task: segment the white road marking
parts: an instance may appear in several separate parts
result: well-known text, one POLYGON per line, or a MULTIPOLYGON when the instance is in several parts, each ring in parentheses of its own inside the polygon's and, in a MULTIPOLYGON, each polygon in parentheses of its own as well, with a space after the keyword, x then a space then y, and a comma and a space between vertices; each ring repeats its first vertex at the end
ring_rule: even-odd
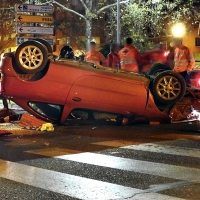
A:
POLYGON ((25 184, 40 188, 54 192, 74 197, 82 199, 97 199, 101 200, 106 199, 116 199, 121 198, 123 199, 128 198, 136 194, 141 192, 141 190, 133 188, 121 186, 119 185, 80 177, 63 173, 48 170, 34 167, 16 163, 2 160, 0 160, 0 177, 25 184))
POLYGON ((143 190, 138 189, 105 182, 76 176, 67 174, 34 167, 3 160, 0 160, 0 177, 3 178, 43 189, 57 193, 85 200, 107 200, 111 199, 120 200, 124 199, 139 200, 153 200, 157 199, 162 200, 182 200, 182 199, 165 195, 150 192, 143 190))
POLYGON ((200 150, 198 149, 191 148, 187 148, 183 147, 184 148, 178 147, 167 145, 161 145, 152 143, 148 143, 146 144, 134 145, 123 147, 120 148, 135 150, 145 151, 152 152, 167 154, 176 155, 192 157, 200 158, 200 150))
POLYGON ((79 154, 71 155, 59 156, 55 157, 57 158, 74 161, 88 164, 106 167, 123 170, 131 171, 153 175, 171 178, 173 179, 184 180, 192 182, 196 182, 200 183, 200 169, 178 166, 166 164, 150 162, 146 161, 123 158, 105 155, 92 153, 81 153, 79 154))

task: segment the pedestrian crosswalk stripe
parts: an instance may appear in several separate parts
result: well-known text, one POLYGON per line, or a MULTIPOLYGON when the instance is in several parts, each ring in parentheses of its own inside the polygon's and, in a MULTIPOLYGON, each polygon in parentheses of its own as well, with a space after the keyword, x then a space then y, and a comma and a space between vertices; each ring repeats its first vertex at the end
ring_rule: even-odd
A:
POLYGON ((77 198, 85 200, 104 200, 115 199, 115 200, 119 199, 146 200, 146 199, 151 200, 155 199, 164 200, 181 200, 181 199, 151 192, 147 195, 148 191, 138 189, 105 182, 81 177, 53 171, 25 165, 4 160, 0 160, 0 177, 3 178, 24 184, 36 187, 50 191, 77 198))
POLYGON ((34 167, 16 163, 0 160, 0 177, 37 187, 47 190, 70 196, 82 199, 97 199, 101 200, 106 199, 128 198, 140 192, 141 190, 109 183, 76 176, 62 173, 48 170, 34 167))
POLYGON ((177 147, 168 145, 162 145, 151 143, 145 143, 147 144, 133 145, 124 147, 120 147, 122 148, 134 150, 146 151, 151 152, 167 154, 177 155, 182 156, 186 156, 200 158, 200 150, 198 149, 194 149, 177 147))
POLYGON ((106 155, 91 153, 81 153, 79 154, 71 155, 59 156, 55 157, 58 158, 73 161, 84 163, 88 164, 95 165, 117 169, 131 171, 153 175, 171 178, 175 179, 184 180, 197 183, 200 183, 200 169, 171 165, 167 164, 150 162, 146 161, 136 160, 127 158, 123 158, 106 155))

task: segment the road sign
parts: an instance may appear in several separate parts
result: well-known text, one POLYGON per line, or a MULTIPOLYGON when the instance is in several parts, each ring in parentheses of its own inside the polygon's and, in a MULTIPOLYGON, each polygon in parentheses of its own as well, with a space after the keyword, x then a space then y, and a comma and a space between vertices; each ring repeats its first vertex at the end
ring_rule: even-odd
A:
MULTIPOLYGON (((38 38, 31 38, 17 37, 16 40, 16 44, 19 45, 23 43, 24 42, 36 39, 38 38)), ((48 42, 51 46, 54 45, 54 42, 52 38, 41 38, 39 39, 43 39, 48 42)))
POLYGON ((16 4, 15 7, 15 11, 18 12, 31 12, 46 13, 53 13, 54 9, 53 10, 53 6, 43 5, 36 5, 20 4, 16 4))
POLYGON ((17 26, 17 28, 16 32, 20 34, 45 34, 52 35, 54 34, 54 30, 53 27, 41 27, 25 26, 17 26))
POLYGON ((52 24, 53 22, 53 17, 51 16, 45 16, 29 15, 21 15, 17 14, 16 17, 16 22, 20 22, 24 23, 22 22, 37 23, 43 23, 52 24))

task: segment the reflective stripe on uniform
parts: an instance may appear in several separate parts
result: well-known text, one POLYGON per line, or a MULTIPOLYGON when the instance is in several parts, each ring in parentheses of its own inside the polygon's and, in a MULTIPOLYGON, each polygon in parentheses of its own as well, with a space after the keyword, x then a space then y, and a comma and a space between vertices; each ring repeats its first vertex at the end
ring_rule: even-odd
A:
POLYGON ((137 63, 135 59, 133 58, 122 58, 120 63, 121 65, 125 65, 132 64, 137 65, 137 63))
POLYGON ((175 58, 174 62, 188 62, 188 59, 180 59, 180 60, 175 58))
POLYGON ((174 70, 178 72, 182 72, 187 70, 188 71, 192 70, 192 69, 194 66, 195 62, 194 57, 192 53, 188 48, 183 45, 181 45, 181 46, 175 49, 174 67, 174 70))

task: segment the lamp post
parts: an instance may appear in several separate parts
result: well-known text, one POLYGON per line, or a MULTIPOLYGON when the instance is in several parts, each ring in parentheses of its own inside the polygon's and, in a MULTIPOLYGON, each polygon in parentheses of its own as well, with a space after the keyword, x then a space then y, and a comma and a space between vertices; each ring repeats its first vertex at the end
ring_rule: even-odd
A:
POLYGON ((117 0, 117 43, 120 43, 121 38, 120 35, 120 0, 117 0))
POLYGON ((173 37, 179 37, 180 38, 184 36, 186 32, 186 29, 184 24, 182 23, 179 23, 175 24, 172 28, 172 33, 173 37))

